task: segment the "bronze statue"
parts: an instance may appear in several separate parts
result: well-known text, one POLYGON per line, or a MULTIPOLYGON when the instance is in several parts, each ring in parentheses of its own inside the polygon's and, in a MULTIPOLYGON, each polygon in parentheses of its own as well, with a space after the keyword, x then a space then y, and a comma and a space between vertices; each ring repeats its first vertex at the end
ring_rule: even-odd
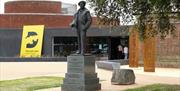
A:
POLYGON ((77 13, 74 14, 74 19, 72 23, 70 24, 72 28, 76 30, 77 31, 78 41, 78 54, 84 55, 86 50, 86 34, 87 30, 90 26, 92 21, 92 18, 88 9, 85 8, 86 3, 85 1, 81 1, 77 4, 81 7, 80 8, 77 12, 77 13))

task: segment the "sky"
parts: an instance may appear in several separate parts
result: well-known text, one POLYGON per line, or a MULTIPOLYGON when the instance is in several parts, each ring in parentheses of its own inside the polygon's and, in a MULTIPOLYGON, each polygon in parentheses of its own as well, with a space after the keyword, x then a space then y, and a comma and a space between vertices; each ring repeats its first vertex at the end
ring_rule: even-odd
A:
MULTIPOLYGON (((60 1, 66 3, 74 4, 78 4, 79 1, 82 1, 80 0, 46 0, 47 1, 60 1)), ((0 0, 0 13, 3 13, 4 11, 4 7, 3 9, 4 5, 4 2, 11 1, 19 1, 17 0, 0 0)), ((41 1, 45 1, 45 0, 41 0, 41 1)), ((21 0, 21 1, 22 1, 23 0, 21 0)))

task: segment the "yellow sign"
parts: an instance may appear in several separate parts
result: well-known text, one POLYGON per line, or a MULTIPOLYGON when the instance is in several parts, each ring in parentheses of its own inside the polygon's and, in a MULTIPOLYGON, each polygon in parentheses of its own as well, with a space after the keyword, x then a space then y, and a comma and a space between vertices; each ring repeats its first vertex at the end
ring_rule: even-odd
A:
POLYGON ((22 39, 21 46, 21 50, 20 57, 41 57, 42 45, 43 37, 44 29, 44 25, 31 25, 27 26, 24 26, 23 29, 22 39))

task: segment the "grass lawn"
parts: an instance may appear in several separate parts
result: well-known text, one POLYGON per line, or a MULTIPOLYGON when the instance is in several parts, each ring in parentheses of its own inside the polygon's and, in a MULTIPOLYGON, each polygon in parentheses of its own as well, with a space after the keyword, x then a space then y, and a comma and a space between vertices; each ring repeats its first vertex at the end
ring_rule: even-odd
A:
POLYGON ((0 91, 31 91, 39 89, 51 88, 55 87, 59 87, 60 85, 61 83, 62 85, 63 79, 62 77, 55 77, 47 76, 43 76, 41 77, 32 77, 20 79, 12 80, 8 80, 0 81, 0 91))
MULTIPOLYGON (((63 78, 61 77, 45 76, 41 76, 43 77, 32 77, 20 79, 12 80, 8 80, 0 81, 0 91, 34 91, 34 90, 50 88, 56 87, 60 87, 60 83, 61 85, 63 81, 63 78)), ((180 85, 175 85, 159 84, 156 84, 152 85, 148 85, 143 87, 131 89, 125 90, 126 91, 180 91, 180 85)))
POLYGON ((133 89, 124 90, 127 91, 180 91, 180 85, 174 85, 160 84, 154 84, 152 85, 148 85, 146 86, 133 89))

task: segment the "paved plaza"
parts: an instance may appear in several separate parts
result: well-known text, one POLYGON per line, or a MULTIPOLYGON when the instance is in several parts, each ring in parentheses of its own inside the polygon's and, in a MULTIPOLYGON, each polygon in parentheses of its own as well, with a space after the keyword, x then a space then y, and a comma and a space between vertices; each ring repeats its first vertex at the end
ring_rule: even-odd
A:
MULTIPOLYGON (((99 77, 101 81, 100 82, 102 85, 102 90, 100 91, 117 91, 126 90, 124 89, 139 87, 147 85, 156 83, 171 84, 179 84, 180 86, 180 69, 172 68, 156 68, 156 72, 143 72, 143 67, 133 68, 129 68, 128 65, 121 66, 121 68, 124 68, 133 69, 135 74, 136 78, 135 84, 131 85, 111 85, 111 83, 112 71, 101 69, 97 68, 96 71, 98 73, 98 77, 99 77)), ((26 77, 43 76, 59 76, 64 77, 67 70, 67 63, 65 62, 0 62, 0 80, 6 80, 22 78, 26 77)), ((53 88, 49 89, 39 90, 37 91, 60 91, 60 87, 58 88, 53 88)))

